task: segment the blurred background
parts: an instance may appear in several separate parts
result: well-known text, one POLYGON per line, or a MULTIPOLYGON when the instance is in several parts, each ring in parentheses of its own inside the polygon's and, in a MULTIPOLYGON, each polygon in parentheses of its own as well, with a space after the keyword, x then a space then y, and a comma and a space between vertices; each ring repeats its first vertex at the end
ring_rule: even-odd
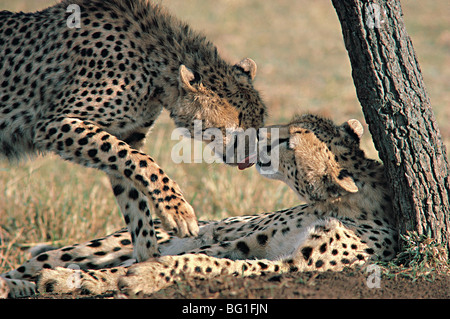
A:
MULTIPOLYGON (((268 124, 287 122, 294 114, 308 112, 322 114, 340 123, 353 117, 365 123, 352 80, 350 64, 343 43, 340 26, 331 1, 284 0, 272 1, 250 0, 158 0, 174 14, 191 25, 193 29, 202 32, 217 45, 222 56, 233 64, 248 56, 257 62, 258 68, 255 86, 261 93, 269 109, 268 124)), ((107 234, 125 226, 106 177, 102 172, 67 163, 51 154, 32 161, 12 165, 0 161, 0 273, 18 265, 30 256, 23 250, 38 243, 62 245, 88 240, 107 234)), ((187 200, 193 205, 199 219, 216 219, 234 215, 250 214, 286 208, 301 203, 283 183, 262 179, 253 168, 242 172, 234 168, 219 164, 174 164, 171 159, 171 148, 179 141, 171 141, 170 136, 174 126, 165 111, 156 124, 147 141, 145 152, 154 158, 181 187, 187 200)), ((402 5, 407 31, 411 36, 441 133, 448 150, 450 145, 450 6, 449 0, 403 0, 402 5)), ((57 2, 54 0, 0 0, 0 10, 35 12, 57 2)), ((363 148, 370 157, 377 158, 366 124, 363 148)))

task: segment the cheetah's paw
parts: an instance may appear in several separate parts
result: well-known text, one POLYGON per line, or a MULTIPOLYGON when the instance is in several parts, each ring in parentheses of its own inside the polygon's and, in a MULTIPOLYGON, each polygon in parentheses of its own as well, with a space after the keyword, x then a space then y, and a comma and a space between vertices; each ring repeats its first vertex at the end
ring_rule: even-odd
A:
POLYGON ((34 295, 36 290, 36 286, 34 282, 26 281, 28 280, 13 279, 9 279, 0 277, 0 299, 4 299, 9 297, 11 298, 26 297, 34 295))
POLYGON ((90 270, 86 271, 67 268, 58 267, 52 270, 48 269, 42 270, 38 281, 38 288, 40 292, 44 292, 60 294, 68 293, 77 294, 100 294, 117 290, 117 284, 119 277, 124 275, 126 272, 126 268, 121 267, 117 267, 109 269, 95 270, 90 270))
POLYGON ((136 264, 130 267, 126 275, 121 277, 118 282, 118 286, 119 290, 129 296, 141 294, 147 295, 155 292, 168 286, 173 282, 173 278, 166 274, 167 271, 162 264, 154 260, 136 264))
POLYGON ((188 237, 192 236, 194 237, 198 236, 199 228, 196 216, 194 210, 191 205, 182 198, 177 198, 171 201, 171 205, 169 205, 162 207, 160 205, 160 212, 159 216, 162 222, 165 229, 174 231, 178 237, 188 237), (178 203, 174 202, 178 200, 178 203))

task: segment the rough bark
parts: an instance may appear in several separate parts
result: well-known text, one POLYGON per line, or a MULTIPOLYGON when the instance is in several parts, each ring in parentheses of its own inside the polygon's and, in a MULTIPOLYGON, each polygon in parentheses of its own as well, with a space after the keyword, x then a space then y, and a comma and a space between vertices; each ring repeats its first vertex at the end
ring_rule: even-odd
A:
POLYGON ((391 187, 400 235, 408 230, 427 235, 446 245, 450 251, 450 171, 446 153, 425 87, 417 58, 411 40, 406 31, 399 0, 378 0, 374 1, 352 0, 331 0, 334 6, 341 24, 344 41, 351 62, 353 79, 358 97, 380 158, 385 165, 388 182, 391 187))

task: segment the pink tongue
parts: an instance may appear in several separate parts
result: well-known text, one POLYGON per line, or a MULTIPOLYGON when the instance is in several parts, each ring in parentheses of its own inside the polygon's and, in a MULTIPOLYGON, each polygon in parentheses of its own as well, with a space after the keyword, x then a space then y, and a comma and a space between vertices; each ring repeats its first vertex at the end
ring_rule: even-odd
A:
POLYGON ((238 163, 238 168, 239 170, 243 170, 248 168, 254 165, 257 157, 255 153, 254 155, 251 155, 244 159, 242 162, 238 163))

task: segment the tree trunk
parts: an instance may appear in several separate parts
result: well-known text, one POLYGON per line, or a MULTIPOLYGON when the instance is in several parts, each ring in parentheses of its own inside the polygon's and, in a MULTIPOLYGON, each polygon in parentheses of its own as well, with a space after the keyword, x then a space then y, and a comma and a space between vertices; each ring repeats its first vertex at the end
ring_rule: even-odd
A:
POLYGON ((388 181, 393 195, 393 202, 400 234, 404 234, 407 230, 430 236, 446 246, 450 252, 450 171, 445 150, 423 81, 420 68, 410 38, 406 32, 399 0, 377 0, 368 2, 363 0, 331 0, 334 6, 341 24, 344 41, 351 62, 353 79, 358 97, 380 158, 384 162, 388 181))

